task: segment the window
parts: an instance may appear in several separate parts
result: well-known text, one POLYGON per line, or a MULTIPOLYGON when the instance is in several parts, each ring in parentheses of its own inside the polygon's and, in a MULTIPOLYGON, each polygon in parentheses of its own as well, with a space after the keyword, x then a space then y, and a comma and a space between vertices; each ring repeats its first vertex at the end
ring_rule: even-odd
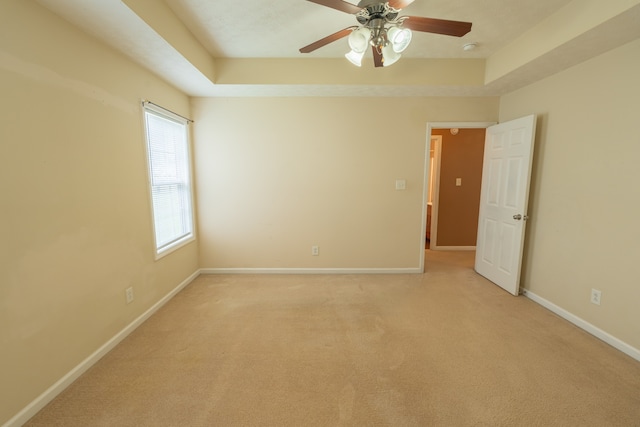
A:
POLYGON ((194 239, 193 222, 193 206, 192 201, 188 130, 188 120, 145 101, 144 108, 148 162, 156 251, 158 257, 164 255, 194 239))

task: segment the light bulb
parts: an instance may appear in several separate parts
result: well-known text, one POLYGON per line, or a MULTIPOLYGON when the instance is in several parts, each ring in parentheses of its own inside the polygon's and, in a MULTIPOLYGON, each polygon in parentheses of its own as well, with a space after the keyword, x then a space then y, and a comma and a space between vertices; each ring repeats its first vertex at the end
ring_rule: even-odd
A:
POLYGON ((392 65, 400 59, 401 55, 400 53, 395 52, 391 44, 389 43, 381 49, 382 54, 383 58, 383 66, 386 67, 392 65))
POLYGON ((393 27, 388 30, 387 35, 389 41, 393 47, 393 50, 398 53, 404 51, 408 46, 411 41, 412 37, 412 32, 408 29, 405 28, 403 29, 397 27, 393 27))
POLYGON ((346 54, 345 55, 346 58, 353 64, 359 67, 362 65, 362 59, 364 55, 364 51, 361 52, 357 52, 353 50, 352 50, 346 54))
POLYGON ((348 41, 350 47, 353 51, 358 53, 363 52, 368 48, 371 31, 367 28, 361 27, 351 32, 349 36, 348 41))

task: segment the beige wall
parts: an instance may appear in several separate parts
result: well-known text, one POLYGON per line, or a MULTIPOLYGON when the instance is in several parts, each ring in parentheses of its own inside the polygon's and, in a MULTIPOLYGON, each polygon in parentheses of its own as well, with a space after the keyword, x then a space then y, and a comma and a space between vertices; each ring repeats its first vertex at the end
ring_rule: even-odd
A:
POLYGON ((148 98, 184 114, 189 114, 188 98, 159 79, 76 29, 31 1, 11 0, 0 2, 0 327, 0 425, 8 420, 184 280, 197 270, 197 244, 192 244, 154 263, 154 256, 141 115, 139 100, 148 98), (125 305, 125 287, 134 286, 135 302, 125 305))
POLYGON ((0 425, 17 413, 196 270, 203 268, 360 268, 365 269, 418 268, 422 241, 423 166, 427 122, 507 120, 533 113, 540 115, 523 277, 524 287, 635 347, 640 349, 640 293, 635 265, 640 257, 640 226, 636 219, 640 206, 638 194, 640 143, 635 127, 640 96, 640 40, 516 92, 498 98, 240 98, 190 99, 166 83, 30 1, 6 0, 0 3, 0 305, 0 425), (200 226, 199 241, 154 262, 140 99, 148 98, 184 115, 193 115, 200 226), (601 307, 589 303, 590 288, 603 290, 601 307), (133 285, 137 300, 126 306, 124 290, 133 285), (407 179, 406 191, 394 190, 395 179, 407 179), (311 245, 320 245, 320 257, 310 256, 311 245))
POLYGON ((640 350, 640 288, 638 276, 638 265, 640 258, 640 191, 638 185, 640 181, 640 139, 638 129, 640 90, 640 39, 556 75, 505 96, 501 100, 500 117, 502 121, 533 113, 539 116, 529 213, 530 217, 523 268, 523 284, 529 290, 634 347, 640 350), (602 290, 602 306, 590 304, 591 288, 602 290))
POLYGON ((453 136, 448 129, 434 129, 431 135, 442 135, 442 143, 438 203, 437 246, 476 246, 484 147, 485 129, 459 129, 458 134, 453 136), (461 186, 456 185, 456 178, 461 178, 461 186))
POLYGON ((200 263, 203 268, 337 268, 357 269, 418 268, 424 244, 422 217, 423 187, 427 121, 496 121, 497 98, 278 98, 195 99, 192 106, 195 119, 195 147, 200 224, 200 263), (406 191, 395 191, 395 179, 406 179, 406 191), (311 256, 311 245, 320 245, 320 256, 311 256))

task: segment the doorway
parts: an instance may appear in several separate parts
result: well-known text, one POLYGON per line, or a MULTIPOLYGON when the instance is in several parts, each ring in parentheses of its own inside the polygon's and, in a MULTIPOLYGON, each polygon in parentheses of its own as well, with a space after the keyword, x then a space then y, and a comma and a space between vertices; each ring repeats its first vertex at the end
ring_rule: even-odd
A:
MULTIPOLYGON (((457 245, 438 244, 438 228, 440 212, 440 188, 442 184, 440 177, 442 171, 439 157, 442 153, 441 144, 442 139, 437 138, 445 129, 448 133, 450 129, 484 129, 495 124, 495 122, 432 122, 427 124, 426 145, 424 167, 424 183, 422 229, 420 240, 421 244, 420 267, 424 273, 425 241, 427 234, 427 223, 430 227, 429 233, 431 250, 452 250, 475 249, 475 246, 465 248, 457 245), (433 162, 431 158, 432 148, 434 155, 433 162), (436 146, 432 147, 432 142, 436 146)), ((453 181, 458 188, 464 186, 464 181, 458 177, 444 177, 453 181)), ((448 219, 455 210, 455 205, 453 211, 449 210, 447 215, 448 219)))

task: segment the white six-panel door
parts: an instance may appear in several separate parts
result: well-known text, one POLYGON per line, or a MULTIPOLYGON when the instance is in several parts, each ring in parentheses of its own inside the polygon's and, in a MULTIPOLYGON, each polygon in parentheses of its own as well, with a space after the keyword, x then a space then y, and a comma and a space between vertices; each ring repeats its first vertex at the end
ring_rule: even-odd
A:
POLYGON ((514 295, 519 294, 520 274, 527 213, 527 206, 534 141, 536 117, 533 115, 489 127, 486 132, 477 241, 476 248, 475 270, 482 275, 514 295))

